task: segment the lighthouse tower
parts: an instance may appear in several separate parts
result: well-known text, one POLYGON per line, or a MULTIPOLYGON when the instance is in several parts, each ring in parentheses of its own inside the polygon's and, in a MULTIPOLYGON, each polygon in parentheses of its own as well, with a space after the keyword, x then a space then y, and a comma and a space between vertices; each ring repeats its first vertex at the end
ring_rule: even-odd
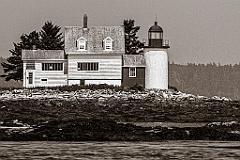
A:
POLYGON ((155 21, 155 24, 149 28, 148 35, 148 42, 149 42, 148 46, 144 46, 144 55, 146 63, 145 74, 145 88, 148 89, 168 89, 168 56, 167 51, 169 47, 170 49, 169 42, 169 41, 163 39, 163 31, 161 27, 155 21))

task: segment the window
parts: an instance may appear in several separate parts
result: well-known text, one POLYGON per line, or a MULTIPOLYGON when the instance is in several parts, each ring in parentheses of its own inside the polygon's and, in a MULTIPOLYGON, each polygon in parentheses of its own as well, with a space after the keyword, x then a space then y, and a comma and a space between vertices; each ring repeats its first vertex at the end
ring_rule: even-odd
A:
POLYGON ((78 39, 77 42, 77 49, 81 51, 82 49, 83 51, 86 50, 87 47, 86 46, 87 43, 85 38, 82 37, 78 39))
POLYGON ((104 50, 108 51, 112 51, 112 46, 113 40, 109 37, 108 37, 103 41, 104 43, 104 47, 103 45, 104 49, 104 50))
POLYGON ((62 71, 63 69, 63 63, 42 63, 42 70, 45 71, 62 71))
POLYGON ((35 63, 33 62, 27 62, 26 65, 26 69, 29 70, 35 70, 35 63))
POLYGON ((97 71, 99 68, 99 63, 95 62, 81 62, 83 63, 78 63, 78 71, 97 71))
POLYGON ((130 67, 129 70, 129 77, 136 77, 136 67, 130 67))
POLYGON ((33 84, 33 74, 34 73, 30 72, 28 74, 28 80, 29 78, 28 82, 29 84, 33 84))
POLYGON ((44 78, 45 79, 41 79, 41 84, 44 85, 48 84, 48 79, 44 78))
POLYGON ((151 32, 150 35, 150 39, 162 39, 163 37, 162 38, 162 33, 158 32, 151 32))

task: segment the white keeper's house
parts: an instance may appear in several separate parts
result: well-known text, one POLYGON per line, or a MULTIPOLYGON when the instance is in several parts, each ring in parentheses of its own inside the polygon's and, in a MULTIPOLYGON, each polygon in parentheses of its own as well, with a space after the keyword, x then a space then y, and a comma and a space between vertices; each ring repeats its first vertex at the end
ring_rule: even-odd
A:
POLYGON ((64 50, 22 50, 23 70, 23 87, 29 88, 34 87, 41 87, 71 85, 103 84, 128 86, 132 86, 136 83, 146 88, 167 89, 168 87, 168 59, 167 50, 169 47, 169 42, 163 39, 163 31, 161 27, 157 25, 157 22, 149 28, 148 37, 148 46, 143 47, 144 52, 142 54, 134 55, 129 55, 125 54, 125 37, 124 26, 87 26, 87 16, 84 14, 83 22, 83 26, 69 26, 65 27, 65 32, 64 36, 65 46, 64 50))

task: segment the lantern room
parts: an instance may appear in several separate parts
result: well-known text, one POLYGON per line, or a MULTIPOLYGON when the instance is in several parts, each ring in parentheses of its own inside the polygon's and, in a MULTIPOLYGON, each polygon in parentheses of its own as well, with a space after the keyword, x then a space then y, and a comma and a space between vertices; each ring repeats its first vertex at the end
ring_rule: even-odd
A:
POLYGON ((171 47, 169 46, 169 42, 167 40, 163 40, 163 32, 162 28, 158 25, 156 21, 155 21, 154 25, 150 27, 148 33, 149 47, 158 48, 167 48, 171 47))

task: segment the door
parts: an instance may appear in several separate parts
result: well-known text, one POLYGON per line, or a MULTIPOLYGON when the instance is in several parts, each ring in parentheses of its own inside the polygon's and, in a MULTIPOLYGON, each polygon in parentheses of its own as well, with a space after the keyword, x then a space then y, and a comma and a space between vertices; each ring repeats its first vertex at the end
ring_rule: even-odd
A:
POLYGON ((34 87, 34 76, 33 72, 27 72, 27 82, 26 80, 27 84, 26 82, 26 87, 34 87))

